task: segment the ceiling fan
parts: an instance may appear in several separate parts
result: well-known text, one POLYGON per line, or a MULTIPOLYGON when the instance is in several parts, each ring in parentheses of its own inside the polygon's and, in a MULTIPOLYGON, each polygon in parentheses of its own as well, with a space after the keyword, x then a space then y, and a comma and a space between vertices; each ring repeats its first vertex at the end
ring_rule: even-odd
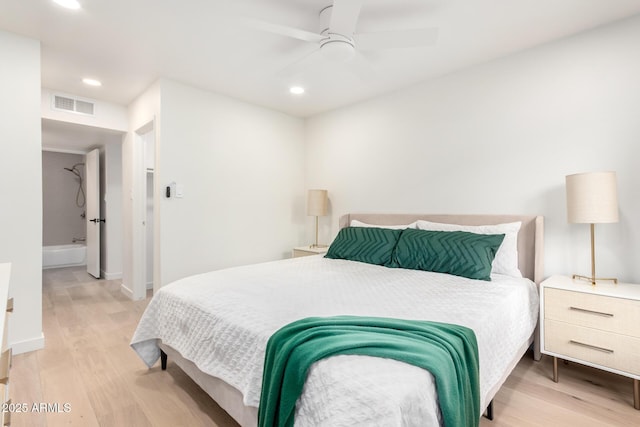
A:
POLYGON ((438 32, 437 28, 425 28, 396 31, 389 31, 369 33, 356 33, 356 26, 362 6, 364 0, 334 0, 332 4, 321 9, 319 15, 320 24, 318 33, 308 31, 287 26, 260 21, 253 21, 253 26, 257 29, 312 43, 319 45, 320 52, 326 57, 339 61, 344 61, 352 57, 356 51, 367 51, 381 49, 414 47, 431 45, 435 43, 438 32))

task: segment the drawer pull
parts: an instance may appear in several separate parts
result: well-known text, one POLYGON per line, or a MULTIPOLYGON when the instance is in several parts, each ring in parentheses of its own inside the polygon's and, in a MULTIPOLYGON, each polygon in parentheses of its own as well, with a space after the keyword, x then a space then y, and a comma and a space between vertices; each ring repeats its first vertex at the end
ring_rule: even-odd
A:
POLYGON ((584 347, 595 350, 610 354, 614 353, 614 350, 609 349, 592 345, 573 340, 568 341, 572 344, 578 345, 584 347))
POLYGON ((606 317, 613 317, 614 315, 610 313, 601 312, 597 311, 580 308, 579 307, 569 306, 570 310, 572 310, 586 313, 598 315, 606 317))

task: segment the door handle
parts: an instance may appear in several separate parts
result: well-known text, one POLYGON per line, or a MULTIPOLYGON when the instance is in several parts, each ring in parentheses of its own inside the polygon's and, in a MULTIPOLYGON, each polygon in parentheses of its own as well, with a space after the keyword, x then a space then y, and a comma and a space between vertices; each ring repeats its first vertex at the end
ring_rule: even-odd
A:
POLYGON ((101 219, 95 218, 88 221, 90 221, 96 223, 102 222, 106 222, 106 220, 105 219, 101 219))

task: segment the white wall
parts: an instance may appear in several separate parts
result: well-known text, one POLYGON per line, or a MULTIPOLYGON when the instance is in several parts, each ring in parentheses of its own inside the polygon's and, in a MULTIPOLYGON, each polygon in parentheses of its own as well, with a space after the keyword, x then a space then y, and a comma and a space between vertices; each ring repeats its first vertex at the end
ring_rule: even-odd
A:
POLYGON ((293 246, 298 245, 304 232, 302 220, 304 213, 304 164, 303 121, 284 114, 163 79, 161 86, 161 122, 157 136, 155 177, 157 188, 162 189, 172 181, 184 186, 184 198, 161 198, 155 209, 160 212, 160 281, 164 284, 188 275, 225 267, 289 257, 293 246))
MULTIPOLYGON (((306 188, 328 188, 331 201, 331 218, 324 218, 323 240, 328 241, 336 234, 338 215, 350 212, 490 213, 541 214, 546 220, 545 274, 572 273, 588 274, 590 270, 588 225, 566 224, 564 175, 583 171, 615 170, 618 174, 621 223, 596 226, 597 273, 640 283, 640 264, 637 259, 640 242, 640 172, 637 165, 640 151, 640 17, 625 21, 469 69, 370 101, 311 118, 306 125, 306 188)), ((313 234, 309 219, 308 236, 313 234)))
POLYGON ((4 185, 0 186, 0 262, 12 262, 9 294, 14 298, 15 309, 9 323, 9 341, 15 354, 41 348, 45 345, 42 330, 42 178, 40 103, 40 46, 38 41, 0 31, 0 55, 2 62, 0 69, 0 115, 1 119, 0 132, 0 172, 4 185))

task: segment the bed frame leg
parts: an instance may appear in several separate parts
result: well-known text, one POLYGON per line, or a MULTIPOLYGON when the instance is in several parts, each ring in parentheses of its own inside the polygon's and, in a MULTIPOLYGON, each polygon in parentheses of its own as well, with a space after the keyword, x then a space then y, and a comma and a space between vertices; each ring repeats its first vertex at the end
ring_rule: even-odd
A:
POLYGON ((167 366, 167 354, 163 351, 161 349, 161 356, 160 354, 161 362, 161 368, 162 370, 166 370, 167 366))
POLYGON ((489 404, 486 410, 485 414, 483 414, 484 417, 492 421, 493 421, 494 418, 493 413, 493 399, 489 404))
POLYGON ((534 335, 533 350, 533 358, 536 362, 540 361, 542 356, 541 353, 540 333, 539 330, 539 322, 535 329, 534 335))

